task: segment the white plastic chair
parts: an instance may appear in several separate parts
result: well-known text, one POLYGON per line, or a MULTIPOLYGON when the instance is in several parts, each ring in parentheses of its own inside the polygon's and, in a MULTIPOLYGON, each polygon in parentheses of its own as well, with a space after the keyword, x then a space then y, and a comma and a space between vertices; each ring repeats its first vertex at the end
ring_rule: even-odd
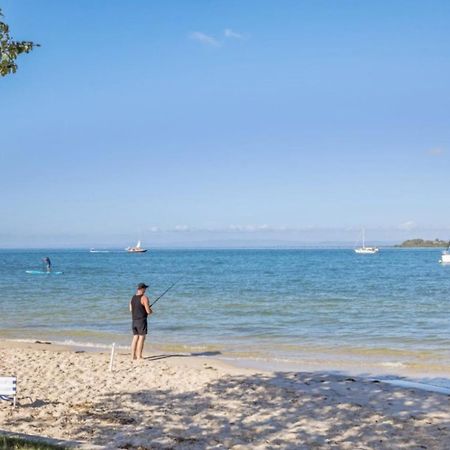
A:
POLYGON ((0 377, 0 399, 2 400, 13 401, 13 406, 16 407, 17 387, 17 378, 14 376, 7 377, 0 377))

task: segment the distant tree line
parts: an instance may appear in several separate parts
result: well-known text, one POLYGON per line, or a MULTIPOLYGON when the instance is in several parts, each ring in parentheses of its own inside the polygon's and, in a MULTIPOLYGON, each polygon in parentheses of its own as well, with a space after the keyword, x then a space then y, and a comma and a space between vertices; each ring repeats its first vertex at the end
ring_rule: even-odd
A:
POLYGON ((412 239, 404 241, 401 245, 396 245, 396 247, 447 247, 450 245, 450 241, 444 241, 436 238, 435 240, 412 239))
POLYGON ((15 41, 11 38, 8 25, 2 21, 3 16, 1 8, 0 11, 0 76, 5 76, 9 74, 17 72, 17 67, 16 60, 18 56, 23 53, 28 53, 35 47, 40 45, 29 41, 15 41))

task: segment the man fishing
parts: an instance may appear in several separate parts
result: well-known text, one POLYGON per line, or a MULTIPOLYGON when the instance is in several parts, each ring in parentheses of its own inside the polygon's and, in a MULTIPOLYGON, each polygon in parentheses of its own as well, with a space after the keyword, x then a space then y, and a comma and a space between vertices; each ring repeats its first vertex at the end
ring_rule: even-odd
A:
POLYGON ((136 293, 132 298, 130 302, 129 307, 132 317, 132 327, 133 337, 131 347, 131 354, 132 360, 142 359, 142 355, 144 346, 144 342, 147 334, 147 316, 152 313, 152 309, 150 307, 148 298, 145 294, 145 292, 148 287, 145 283, 139 283, 137 287, 136 293))

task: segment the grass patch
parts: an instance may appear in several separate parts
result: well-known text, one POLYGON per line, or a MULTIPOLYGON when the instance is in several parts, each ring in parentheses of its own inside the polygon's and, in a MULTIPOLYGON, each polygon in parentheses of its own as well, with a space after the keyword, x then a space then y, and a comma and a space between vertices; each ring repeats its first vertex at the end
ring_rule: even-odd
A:
POLYGON ((55 445, 47 444, 41 442, 15 437, 0 436, 0 450, 52 450, 56 449, 61 450, 67 449, 65 447, 55 445))

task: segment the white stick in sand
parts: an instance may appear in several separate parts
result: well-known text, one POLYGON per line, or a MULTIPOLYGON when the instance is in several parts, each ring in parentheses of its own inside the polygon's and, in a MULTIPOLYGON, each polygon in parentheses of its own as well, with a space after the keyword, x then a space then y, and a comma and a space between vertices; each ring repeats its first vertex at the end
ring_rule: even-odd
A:
POLYGON ((112 344, 111 352, 110 363, 109 367, 109 371, 112 372, 113 368, 113 364, 115 351, 115 343, 112 344))

